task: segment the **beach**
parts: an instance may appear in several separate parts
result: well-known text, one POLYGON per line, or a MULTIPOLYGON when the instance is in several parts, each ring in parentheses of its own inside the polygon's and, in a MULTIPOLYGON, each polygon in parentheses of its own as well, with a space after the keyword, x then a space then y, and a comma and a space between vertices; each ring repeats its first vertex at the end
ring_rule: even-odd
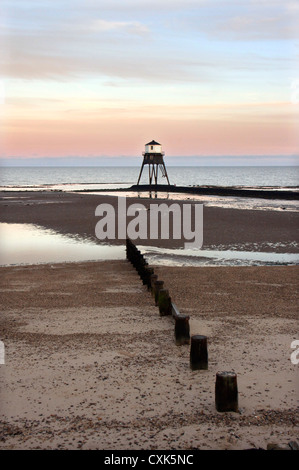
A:
MULTIPOLYGON (((1 267, 1 339, 5 346, 5 364, 0 365, 1 389, 1 428, 0 449, 7 449, 190 450, 194 449, 213 450, 266 449, 275 444, 290 449, 289 442, 298 441, 298 366, 291 361, 291 343, 298 338, 298 266, 179 267, 153 266, 181 313, 190 315, 190 334, 206 335, 208 339, 209 370, 191 370, 189 361, 190 345, 176 346, 174 338, 174 322, 172 316, 161 316, 152 296, 142 282, 133 266, 125 259, 119 260, 1 267), (238 379, 239 412, 218 412, 215 407, 215 378, 218 371, 235 371, 238 379)), ((298 251, 294 243, 298 238, 298 213, 211 208, 204 211, 204 246, 232 247, 236 244, 279 252, 298 251)), ((117 205, 117 197, 100 195, 39 192, 35 193, 4 193, 1 202, 1 222, 35 224, 64 233, 95 239, 95 207, 105 201, 117 205)), ((180 241, 161 240, 161 247, 179 247, 180 241)), ((146 206, 150 201, 141 200, 146 206)))
MULTIPOLYGON (((286 211, 271 211, 245 210, 217 207, 207 207, 203 207, 203 244, 202 248, 219 247, 228 249, 235 246, 245 246, 249 250, 254 250, 284 252, 299 252, 298 242, 298 212, 286 211)), ((79 235, 96 241, 95 227, 99 217, 95 216, 96 207, 103 203, 107 203, 114 207, 117 215, 118 197, 102 194, 86 194, 49 191, 37 192, 13 192, 5 191, 0 196, 1 223, 13 223, 36 224, 45 228, 51 229, 63 234, 79 235)), ((180 248, 184 246, 184 238, 180 239, 159 239, 159 246, 165 248, 180 248)), ((141 204, 147 209, 158 200, 155 199, 132 197, 126 199, 133 203, 141 204)), ((145 245, 157 245, 157 240, 152 240, 148 237, 141 243, 145 245)), ((124 244, 124 239, 118 240, 116 236, 116 240, 110 240, 110 244, 124 244)), ((174 202, 170 199, 157 202, 170 205, 174 202)), ((181 205, 185 202, 191 202, 186 194, 186 201, 174 201, 181 205)), ((116 218, 116 232, 118 228, 118 222, 116 218)), ((281 201, 282 208, 286 201, 281 201)), ((123 195, 120 191, 119 198, 123 195)))

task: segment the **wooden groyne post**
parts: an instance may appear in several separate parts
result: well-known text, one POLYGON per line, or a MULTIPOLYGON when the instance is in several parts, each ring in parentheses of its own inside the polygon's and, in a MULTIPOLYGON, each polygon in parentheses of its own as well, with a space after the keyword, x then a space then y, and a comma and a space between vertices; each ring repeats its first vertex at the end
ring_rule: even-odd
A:
POLYGON ((153 291, 153 295, 155 299, 155 305, 158 306, 158 298, 160 290, 162 290, 164 285, 164 281, 159 280, 155 280, 157 281, 154 281, 153 291))
MULTIPOLYGON (((149 267, 144 257, 131 240, 126 239, 126 254, 127 258, 136 269, 143 282, 152 293, 155 299, 155 305, 159 307, 160 315, 170 315, 174 318, 175 324, 174 332, 176 345, 190 344, 190 335, 189 316, 181 314, 176 305, 172 302, 168 290, 164 288, 164 282, 158 279, 158 275, 154 274, 154 269, 149 267)), ((215 403, 217 411, 222 412, 233 411, 238 413, 238 398, 237 375, 235 372, 227 372, 225 371, 216 373, 215 394, 215 403)), ((202 335, 194 335, 191 337, 190 358, 190 366, 192 370, 204 369, 208 369, 208 360, 207 337, 202 335)))
POLYGON ((150 290, 151 288, 151 278, 154 273, 154 269, 148 266, 147 262, 143 255, 132 242, 129 238, 126 241, 126 254, 127 258, 132 264, 135 268, 143 282, 150 290))
POLYGON ((150 289, 152 293, 153 296, 154 294, 154 282, 158 280, 158 276, 156 274, 152 274, 150 277, 150 289))
POLYGON ((172 303, 172 315, 175 321, 175 341, 177 345, 189 344, 190 342, 190 332, 189 319, 190 317, 186 315, 182 315, 174 303, 172 303))
POLYGON ((238 398, 237 375, 235 372, 219 372, 216 374, 215 393, 215 403, 217 411, 222 412, 231 411, 238 412, 238 398))
POLYGON ((175 341, 177 345, 190 344, 190 335, 189 316, 181 314, 176 306, 172 301, 168 291, 164 286, 164 281, 158 279, 158 275, 154 274, 154 269, 149 267, 144 257, 131 240, 127 238, 126 243, 126 258, 130 261, 137 271, 143 282, 152 293, 155 300, 155 305, 159 307, 160 316, 168 315, 172 315, 175 321, 175 326, 174 330, 175 336, 175 341))
POLYGON ((172 307, 171 300, 168 289, 160 289, 158 295, 158 303, 159 311, 161 316, 167 315, 171 315, 172 313, 172 307))
POLYGON ((194 335, 191 336, 190 359, 190 366, 192 370, 208 369, 208 356, 207 341, 207 337, 202 335, 194 335))

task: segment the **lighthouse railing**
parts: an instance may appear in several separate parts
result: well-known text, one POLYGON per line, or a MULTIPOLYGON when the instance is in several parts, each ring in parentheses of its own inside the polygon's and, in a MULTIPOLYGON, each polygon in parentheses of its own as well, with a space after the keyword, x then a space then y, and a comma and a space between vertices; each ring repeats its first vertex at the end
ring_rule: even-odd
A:
POLYGON ((142 152, 142 156, 149 155, 157 155, 161 156, 159 155, 165 156, 165 152, 163 151, 159 152, 142 152))

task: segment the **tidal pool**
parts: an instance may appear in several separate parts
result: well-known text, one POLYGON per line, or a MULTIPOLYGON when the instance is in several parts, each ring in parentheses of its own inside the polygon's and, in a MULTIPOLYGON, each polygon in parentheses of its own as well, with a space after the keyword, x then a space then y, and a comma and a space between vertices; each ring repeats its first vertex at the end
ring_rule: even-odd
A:
MULTIPOLYGON (((66 262, 122 260, 126 259, 125 242, 121 245, 112 245, 100 243, 77 236, 63 235, 49 229, 29 224, 16 224, 0 223, 0 266, 30 264, 38 264, 66 262)), ((142 245, 136 244, 150 265, 187 266, 235 266, 258 265, 290 265, 299 264, 299 253, 283 253, 237 250, 170 249, 142 245)))
POLYGON ((112 260, 125 259, 125 246, 98 244, 90 240, 60 234, 52 230, 29 224, 14 224, 0 223, 0 265, 38 264, 44 263, 91 261, 112 260))
POLYGON ((174 250, 154 247, 138 246, 146 258, 149 264, 165 265, 166 266, 224 266, 277 265, 295 265, 299 264, 299 253, 279 253, 269 252, 249 251, 227 250, 214 250, 192 249, 178 249, 174 250))

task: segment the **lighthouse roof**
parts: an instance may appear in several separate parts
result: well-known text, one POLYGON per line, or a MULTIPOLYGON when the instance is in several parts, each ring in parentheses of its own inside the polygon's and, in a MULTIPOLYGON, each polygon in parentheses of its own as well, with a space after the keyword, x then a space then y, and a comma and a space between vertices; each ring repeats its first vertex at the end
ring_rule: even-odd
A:
POLYGON ((162 145, 160 144, 154 140, 152 140, 152 141, 146 144, 147 145, 162 145))

